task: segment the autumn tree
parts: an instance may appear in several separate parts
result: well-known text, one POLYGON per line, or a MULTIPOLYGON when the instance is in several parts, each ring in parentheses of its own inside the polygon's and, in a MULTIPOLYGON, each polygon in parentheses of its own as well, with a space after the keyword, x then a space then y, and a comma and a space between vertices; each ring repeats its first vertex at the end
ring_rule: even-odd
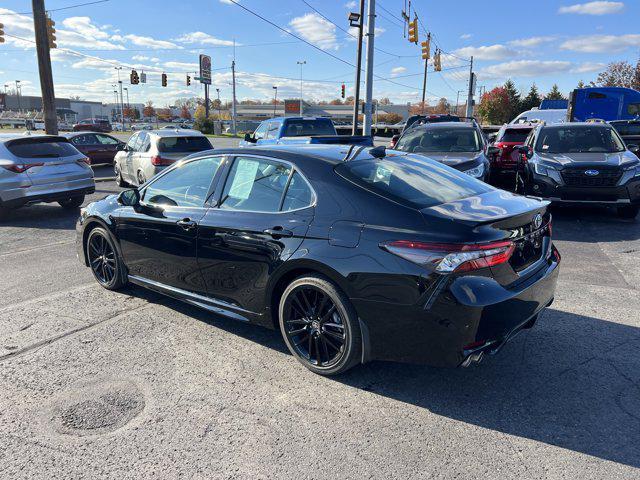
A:
POLYGON ((586 86, 583 80, 580 80, 578 83, 576 88, 578 89, 582 89, 586 86))
POLYGON ((180 118, 185 119, 191 119, 191 114, 189 108, 186 104, 183 104, 181 108, 180 114, 180 118))
POLYGON ((510 120, 511 106, 509 102, 509 95, 507 91, 504 87, 497 87, 482 96, 478 109, 478 114, 485 123, 497 125, 505 123, 510 120))
POLYGON ((204 120, 206 116, 205 106, 203 105, 198 105, 195 111, 194 116, 195 120, 200 122, 204 120))
POLYGON ((429 107, 428 102, 424 101, 426 102, 418 102, 415 104, 410 105, 409 110, 409 114, 411 115, 422 114, 426 112, 429 107))
POLYGON ((554 84, 549 92, 545 97, 545 99, 552 100, 566 100, 566 98, 559 89, 558 84, 554 84))
POLYGON ((531 87, 527 96, 522 99, 520 107, 521 111, 517 113, 521 113, 523 111, 527 111, 540 106, 542 100, 539 93, 538 89, 535 82, 531 87))
POLYGON ((637 90, 640 89, 640 59, 635 67, 626 61, 614 62, 608 64, 607 69, 599 74, 595 82, 591 82, 591 86, 612 87, 621 87, 632 88, 637 90))
POLYGON ((451 106, 449 102, 446 98, 442 97, 438 102, 433 111, 433 113, 440 114, 447 114, 451 111, 451 106))
POLYGON ((341 99, 334 99, 329 102, 329 105, 342 105, 343 103, 341 99))
POLYGON ((149 100, 148 100, 145 105, 143 109, 143 113, 144 117, 153 117, 157 114, 153 105, 153 101, 149 100))
POLYGON ((391 100, 387 97, 384 97, 379 101, 380 105, 388 105, 392 104, 391 100))

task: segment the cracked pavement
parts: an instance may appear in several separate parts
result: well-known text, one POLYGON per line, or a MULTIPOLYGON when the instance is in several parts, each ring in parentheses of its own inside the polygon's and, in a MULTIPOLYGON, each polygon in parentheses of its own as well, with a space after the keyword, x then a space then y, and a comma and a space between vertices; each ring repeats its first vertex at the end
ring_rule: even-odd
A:
MULTIPOLYGON (((327 379, 311 374, 293 360, 276 332, 222 318, 137 287, 115 294, 100 288, 75 258, 74 216, 51 204, 26 208, 0 227, 0 442, 0 477, 9 479, 98 478, 475 478, 640 478, 640 221, 619 220, 606 210, 555 210, 554 233, 563 261, 556 300, 532 330, 519 334, 496 356, 470 369, 444 370, 420 366, 375 362, 355 369, 338 378, 327 379)), ((99 183, 94 199, 117 189, 110 183, 99 183)))

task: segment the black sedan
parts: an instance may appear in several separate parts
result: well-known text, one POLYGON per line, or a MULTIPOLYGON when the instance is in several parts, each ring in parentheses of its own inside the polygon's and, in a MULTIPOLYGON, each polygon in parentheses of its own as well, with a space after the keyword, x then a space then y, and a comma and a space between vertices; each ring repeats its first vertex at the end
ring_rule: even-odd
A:
POLYGON ((104 288, 115 290, 129 282, 147 287, 225 316, 279 329, 291 353, 310 370, 325 375, 340 373, 361 362, 378 359, 419 362, 442 366, 465 366, 499 350, 515 332, 533 326, 540 311, 553 301, 560 259, 551 239, 551 221, 547 202, 498 190, 450 167, 418 155, 375 148, 332 146, 261 147, 201 152, 173 165, 140 187, 91 204, 82 210, 77 226, 78 256, 104 288))

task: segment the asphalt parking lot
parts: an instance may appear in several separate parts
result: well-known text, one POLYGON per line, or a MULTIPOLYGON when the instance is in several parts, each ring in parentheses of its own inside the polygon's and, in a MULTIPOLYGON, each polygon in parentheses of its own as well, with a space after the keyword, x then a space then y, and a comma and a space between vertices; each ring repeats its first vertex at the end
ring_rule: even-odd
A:
MULTIPOLYGON (((640 478, 640 220, 621 220, 608 210, 555 209, 554 233, 563 261, 556 300, 532 330, 518 335, 497 355, 472 368, 452 370, 379 362, 367 364, 336 378, 324 378, 306 371, 289 353, 278 333, 225 319, 138 288, 115 293, 101 289, 76 258, 74 225, 78 212, 67 212, 55 205, 39 205, 15 212, 0 228, 0 473, 1 478, 142 478, 538 478, 640 478)), ((112 181, 99 182, 89 202, 119 190, 112 181)))

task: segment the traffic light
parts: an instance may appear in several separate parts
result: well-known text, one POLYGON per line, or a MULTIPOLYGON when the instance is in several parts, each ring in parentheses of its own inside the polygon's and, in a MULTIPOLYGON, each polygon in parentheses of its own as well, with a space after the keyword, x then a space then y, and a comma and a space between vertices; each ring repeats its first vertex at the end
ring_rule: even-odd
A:
POLYGON ((438 49, 435 54, 434 59, 434 71, 439 72, 442 70, 441 61, 441 51, 438 49))
POLYGON ((413 21, 409 22, 408 37, 409 42, 417 44, 418 42, 418 20, 416 16, 413 21))
POLYGON ((3 29, 4 29, 4 24, 0 23, 0 43, 4 43, 5 41, 4 35, 5 33, 3 29))
POLYGON ((345 84, 342 84, 341 89, 341 96, 344 100, 345 96, 345 84))
POLYGON ((428 60, 430 57, 430 44, 431 36, 429 33, 427 36, 427 40, 422 42, 421 44, 422 48, 422 59, 428 60))
POLYGON ((164 73, 163 72, 161 78, 162 86, 165 87, 167 86, 167 75, 164 73))
POLYGON ((55 32, 56 32, 55 26, 55 22, 51 18, 47 16, 46 21, 47 33, 49 48, 52 49, 57 48, 55 32))
POLYGON ((189 86, 191 85, 191 79, 190 75, 186 75, 186 85, 189 86))
POLYGON ((130 82, 132 85, 136 85, 140 83, 140 79, 138 74, 136 70, 134 69, 132 69, 130 76, 130 82))

